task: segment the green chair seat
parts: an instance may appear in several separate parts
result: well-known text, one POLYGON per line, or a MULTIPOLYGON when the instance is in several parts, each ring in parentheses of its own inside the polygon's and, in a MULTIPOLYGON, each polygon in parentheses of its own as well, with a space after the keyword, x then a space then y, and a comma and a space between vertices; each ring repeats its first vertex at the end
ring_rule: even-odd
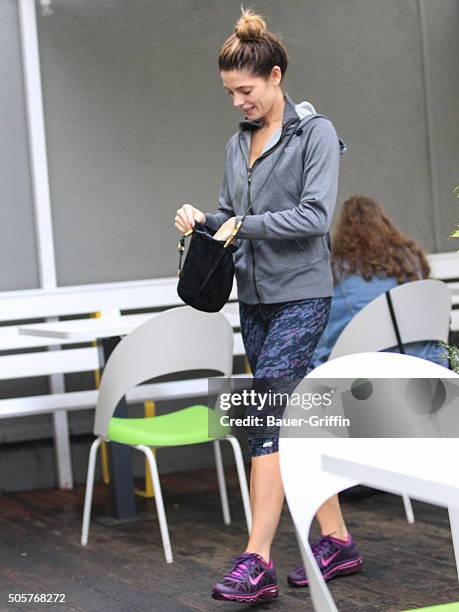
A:
POLYGON ((230 427, 221 425, 218 413, 204 405, 196 405, 167 414, 159 416, 142 418, 120 418, 112 417, 109 424, 108 434, 109 440, 130 445, 142 445, 156 447, 188 445, 208 442, 225 436, 230 433, 230 427))
POLYGON ((453 603, 444 604, 408 610, 404 612, 459 612, 459 602, 451 602, 453 603))

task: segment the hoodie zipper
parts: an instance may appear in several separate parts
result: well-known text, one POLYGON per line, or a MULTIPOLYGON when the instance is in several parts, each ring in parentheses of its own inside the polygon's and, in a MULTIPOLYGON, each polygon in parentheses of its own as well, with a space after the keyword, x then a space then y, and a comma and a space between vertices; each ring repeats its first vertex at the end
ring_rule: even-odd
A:
MULTIPOLYGON (((260 296, 259 294, 256 280, 255 269, 255 263, 253 243, 254 242, 250 241, 250 246, 252 262, 252 276, 254 288, 257 299, 260 304, 261 302, 260 296)), ((256 160, 251 168, 247 168, 248 192, 248 206, 251 207, 251 189, 252 173, 253 167, 256 162, 256 160)))
MULTIPOLYGON (((285 136, 285 132, 287 127, 294 123, 298 123, 296 119, 289 122, 283 127, 280 138, 277 143, 262 155, 257 158, 250 168, 247 161, 246 162, 248 189, 248 210, 251 205, 251 189, 253 169, 258 161, 266 157, 282 144, 285 136)), ((258 290, 255 272, 255 261, 253 243, 250 239, 250 245, 252 264, 252 278, 255 292, 258 302, 261 303, 261 299, 258 290)), ((239 137, 239 145, 243 159, 245 159, 244 156, 239 137)))

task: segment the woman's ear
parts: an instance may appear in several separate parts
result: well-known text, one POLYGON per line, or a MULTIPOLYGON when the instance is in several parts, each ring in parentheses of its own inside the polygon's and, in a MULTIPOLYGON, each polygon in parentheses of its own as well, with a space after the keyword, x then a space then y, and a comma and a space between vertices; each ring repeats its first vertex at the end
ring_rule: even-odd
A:
POLYGON ((270 79, 273 85, 279 85, 282 79, 282 72, 279 66, 275 65, 272 69, 270 75, 270 79))

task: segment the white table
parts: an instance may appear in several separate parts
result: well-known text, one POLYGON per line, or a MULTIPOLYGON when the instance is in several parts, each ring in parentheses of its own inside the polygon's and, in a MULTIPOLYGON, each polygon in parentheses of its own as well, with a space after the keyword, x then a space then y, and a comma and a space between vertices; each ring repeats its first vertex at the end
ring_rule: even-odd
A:
POLYGON ((448 508, 457 571, 459 576, 459 482, 457 470, 458 447, 458 438, 444 439, 353 439, 333 441, 330 452, 322 455, 322 466, 325 472, 391 493, 406 494, 412 498, 436 505, 448 508))
MULTIPOLYGON (((55 322, 49 323, 27 324, 19 326, 18 330, 20 334, 34 336, 65 340, 73 340, 77 342, 89 342, 111 337, 117 337, 126 335, 143 323, 160 313, 145 313, 147 314, 123 315, 115 315, 97 318, 89 318, 55 322)), ((237 303, 230 303, 223 308, 222 313, 227 317, 233 328, 239 327, 239 312, 237 303)))
MULTIPOLYGON (((398 495, 406 494, 411 498, 448 508, 457 571, 459 576, 459 481, 457 469, 457 459, 459 451, 458 438, 444 439, 408 439, 382 438, 360 439, 338 438, 328 439, 312 438, 307 440, 295 439, 281 440, 281 452, 291 453, 294 461, 301 461, 301 465, 307 465, 307 472, 302 479, 291 476, 292 481, 290 488, 296 487, 298 493, 289 493, 285 481, 285 467, 283 472, 288 503, 297 528, 298 540, 309 579, 312 583, 310 588, 315 610, 322 612, 338 612, 327 584, 322 579, 311 552, 305 548, 310 523, 318 508, 334 494, 359 484, 398 495), (304 496, 306 503, 301 500, 293 501, 291 495, 304 496), (298 525, 303 529, 301 534, 298 525)), ((400 520, 403 520, 403 507, 400 503, 400 520)))
POLYGON ((362 483, 388 492, 399 493, 403 492, 414 498, 437 505, 459 507, 459 482, 457 464, 459 449, 459 442, 457 438, 421 439, 414 438, 410 439, 347 439, 334 440, 330 452, 322 451, 322 466, 326 471, 357 480, 362 483))

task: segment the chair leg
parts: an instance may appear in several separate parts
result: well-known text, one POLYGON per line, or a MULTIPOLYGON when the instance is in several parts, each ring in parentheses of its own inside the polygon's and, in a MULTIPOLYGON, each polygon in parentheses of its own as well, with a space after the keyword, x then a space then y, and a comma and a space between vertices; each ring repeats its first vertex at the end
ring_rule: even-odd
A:
POLYGON ((314 610, 322 612, 338 612, 332 596, 322 575, 319 569, 310 545, 308 541, 309 529, 304 530, 301 535, 296 528, 295 531, 303 563, 309 582, 309 590, 314 610))
POLYGON ((218 481, 223 517, 224 522, 227 526, 231 523, 231 519, 228 498, 223 464, 220 444, 218 440, 213 442, 213 443, 218 481))
POLYGON ((89 527, 93 494, 95 469, 96 465, 97 451, 102 441, 102 438, 97 438, 92 444, 90 450, 85 494, 83 518, 82 526, 81 543, 84 547, 88 542, 89 527))
POLYGON ((150 447, 142 445, 134 447, 144 452, 148 461, 150 469, 150 473, 153 481, 153 485, 155 493, 155 500, 161 535, 166 563, 172 563, 173 559, 165 511, 157 466, 155 457, 150 447))
POLYGON ((415 521, 415 519, 411 501, 408 495, 404 494, 403 493, 402 497, 404 505, 406 516, 409 524, 413 524, 415 521))
POLYGON ((448 507, 451 531, 454 551, 456 564, 456 571, 459 578, 459 509, 455 507, 448 507))
POLYGON ((252 516, 249 493, 245 469, 242 454, 238 440, 233 435, 229 435, 221 440, 226 440, 231 444, 235 459, 241 492, 244 510, 248 531, 250 535, 252 528, 252 516))

